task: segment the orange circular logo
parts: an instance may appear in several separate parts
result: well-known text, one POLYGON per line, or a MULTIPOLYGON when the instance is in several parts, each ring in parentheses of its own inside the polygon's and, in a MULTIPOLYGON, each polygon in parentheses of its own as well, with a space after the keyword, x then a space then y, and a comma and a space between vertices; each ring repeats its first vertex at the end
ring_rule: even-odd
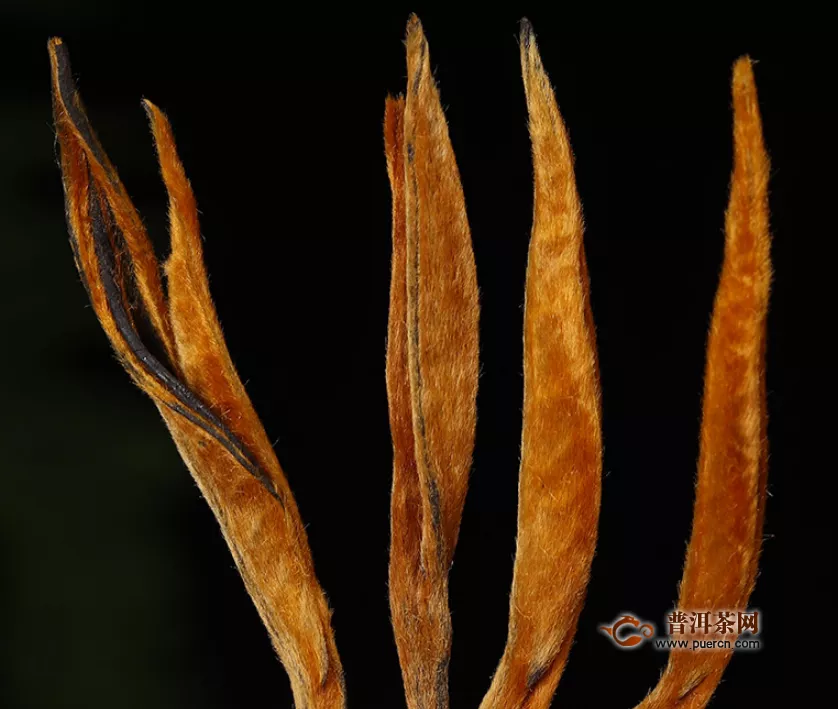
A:
POLYGON ((599 630, 603 632, 609 636, 616 646, 623 648, 633 648, 638 646, 655 635, 655 627, 650 623, 644 622, 630 615, 624 615, 609 626, 600 626, 599 630))

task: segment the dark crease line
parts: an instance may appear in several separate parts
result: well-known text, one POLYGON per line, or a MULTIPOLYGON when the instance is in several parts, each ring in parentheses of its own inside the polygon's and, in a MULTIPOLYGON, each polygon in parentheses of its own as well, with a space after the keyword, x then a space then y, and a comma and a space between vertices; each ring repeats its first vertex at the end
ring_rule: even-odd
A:
POLYGON ((553 659, 545 664, 540 665, 530 670, 526 680, 526 693, 523 701, 529 700, 535 692, 540 684, 546 677, 553 666, 558 660, 558 654, 553 659))
POLYGON ((427 49, 427 43, 423 36, 421 41, 420 50, 420 54, 417 69, 412 82, 412 90, 414 95, 418 95, 419 89, 421 85, 421 81, 424 71, 425 60, 427 49))
POLYGON ((72 73, 68 50, 64 44, 53 44, 57 67, 57 86, 63 106, 69 118, 96 159, 105 170, 110 180, 115 183, 117 179, 109 165, 108 160, 94 133, 87 117, 81 108, 77 89, 72 73))
MULTIPOLYGON (((415 152, 414 143, 410 141, 407 148, 410 173, 410 188, 414 197, 414 226, 413 230, 414 238, 413 250, 414 254, 413 273, 410 274, 409 285, 411 290, 413 307, 408 308, 412 326, 409 331, 415 354, 412 366, 417 387, 416 398, 416 421, 418 429, 418 442, 422 460, 428 479, 428 494, 434 532, 436 539, 437 555, 440 563, 443 557, 443 546, 441 534, 441 514, 439 502, 439 493, 434 476, 433 468, 427 444, 426 423, 422 397, 424 384, 421 369, 420 334, 420 255, 421 249, 419 191, 415 163, 415 152), (432 489, 436 491, 436 502, 434 503, 432 489)), ((427 573, 424 559, 419 566, 427 573)))
POLYGON ((544 677, 547 673, 549 669, 549 665, 542 665, 530 671, 527 677, 526 683, 526 687, 528 694, 532 693, 538 684, 544 677))
POLYGON ((90 183, 89 202, 91 229, 101 279, 107 302, 117 328, 128 347, 147 371, 184 405, 185 409, 181 410, 176 406, 166 404, 216 439, 249 472, 284 506, 284 502, 270 479, 255 461, 242 443, 212 411, 189 389, 168 371, 164 365, 150 353, 135 330, 125 309, 121 290, 114 280, 115 267, 114 256, 100 201, 99 191, 89 176, 90 183), (207 423, 200 421, 201 416, 207 423))
POLYGON ((252 476, 256 478, 279 503, 285 510, 285 503, 281 496, 274 490, 272 481, 256 466, 246 458, 222 436, 214 429, 206 425, 204 421, 189 410, 178 405, 165 402, 161 402, 173 411, 179 414, 211 436, 223 446, 252 476))
POLYGON ((708 677, 708 674, 699 679, 693 684, 688 689, 678 696, 677 703, 680 704, 684 702, 690 698, 704 683, 708 677))
MULTIPOLYGON (((81 100, 72 73, 68 50, 64 44, 53 44, 56 60, 58 94, 70 121, 79 133, 85 145, 91 152, 96 161, 101 165, 111 183, 115 186, 119 184, 118 178, 110 164, 104 151, 96 136, 84 111, 81 106, 81 100)), ((154 352, 156 358, 165 362, 170 368, 172 364, 164 355, 165 348, 153 327, 148 327, 148 334, 152 335, 157 345, 154 352)), ((123 233, 112 218, 113 233, 119 242, 118 246, 127 256, 130 262, 133 262, 133 256, 128 248, 124 248, 125 242, 123 233)))
POLYGON ((436 679, 437 709, 447 709, 449 701, 448 682, 450 659, 450 655, 441 658, 437 666, 436 679))
POLYGON ((123 232, 119 226, 110 207, 106 205, 107 210, 110 240, 114 257, 114 266, 115 282, 122 285, 121 293, 127 317, 140 342, 144 344, 150 355, 158 361, 170 372, 176 370, 153 323, 138 290, 136 281, 130 274, 135 273, 133 254, 128 246, 123 232))
POLYGON ((441 510, 439 489, 436 481, 433 477, 429 476, 428 483, 428 494, 429 504, 431 511, 431 520, 434 533, 438 541, 438 555, 441 562, 443 558, 442 541, 442 531, 441 510))

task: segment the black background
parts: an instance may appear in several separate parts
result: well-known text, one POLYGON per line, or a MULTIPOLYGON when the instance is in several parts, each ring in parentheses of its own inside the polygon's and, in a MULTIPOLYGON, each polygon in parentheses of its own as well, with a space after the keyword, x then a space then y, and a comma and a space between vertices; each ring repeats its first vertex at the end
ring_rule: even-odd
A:
POLYGON ((518 18, 531 18, 575 149, 602 373, 605 451, 600 540, 575 646, 557 694, 556 707, 630 707, 655 683, 666 657, 649 648, 618 652, 595 628, 625 610, 659 623, 675 601, 691 516, 706 333, 721 260, 723 220, 731 162, 730 66, 740 53, 752 54, 771 157, 775 278, 769 323, 770 491, 762 572, 751 604, 763 610, 763 651, 735 656, 712 705, 730 707, 799 704, 824 681, 833 656, 832 559, 834 436, 816 429, 832 419, 822 377, 833 318, 830 276, 838 116, 830 39, 812 34, 819 18, 767 18, 746 13, 612 16, 601 8, 585 15, 556 3, 550 11, 515 6, 477 13, 416 7, 273 8, 41 2, 0 10, 0 316, 2 320, 2 491, 0 495, 0 705, 4 707, 213 707, 290 706, 290 689, 218 531, 152 405, 131 384, 113 357, 89 307, 68 248, 51 120, 46 39, 57 34, 66 40, 91 118, 163 254, 166 250, 165 197, 139 98, 146 96, 168 112, 199 201, 211 284, 231 351, 284 467, 305 521, 320 580, 330 599, 352 708, 404 706, 387 605, 388 513, 391 459, 384 377, 390 246, 389 201, 381 134, 384 96, 403 89, 405 68, 401 41, 408 12, 416 9, 424 22, 465 190, 481 288, 481 385, 474 469, 451 581, 454 640, 450 686, 453 709, 477 707, 503 649, 513 559, 520 427, 522 302, 532 198, 529 144, 516 41, 518 18))

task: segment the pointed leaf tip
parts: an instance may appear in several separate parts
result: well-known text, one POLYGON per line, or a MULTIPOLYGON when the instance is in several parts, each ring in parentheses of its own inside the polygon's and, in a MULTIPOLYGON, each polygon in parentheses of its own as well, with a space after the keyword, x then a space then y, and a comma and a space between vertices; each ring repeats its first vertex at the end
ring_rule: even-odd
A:
POLYGON ((523 17, 520 21, 520 43, 523 48, 527 50, 530 48, 530 44, 534 41, 534 30, 532 24, 527 17, 523 17))

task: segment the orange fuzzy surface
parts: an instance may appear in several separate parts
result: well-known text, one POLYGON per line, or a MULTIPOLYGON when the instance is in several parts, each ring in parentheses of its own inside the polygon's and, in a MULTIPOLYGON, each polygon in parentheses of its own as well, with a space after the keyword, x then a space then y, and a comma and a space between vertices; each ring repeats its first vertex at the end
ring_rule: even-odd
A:
MULTIPOLYGON (((185 462, 216 517, 240 573, 290 678, 296 709, 342 709, 345 705, 343 673, 331 625, 331 611, 316 576, 302 520, 282 469, 229 354, 209 289, 196 201, 164 112, 145 101, 169 202, 171 254, 161 270, 139 215, 85 115, 60 38, 49 42, 53 84, 53 103, 71 245, 94 311, 125 370, 157 406, 185 462)), ((385 100, 384 147, 392 197, 392 265, 386 363, 386 380, 393 451, 388 598, 408 709, 449 709, 448 669, 453 636, 447 589, 472 465, 479 363, 479 292, 463 190, 421 23, 412 15, 406 28, 407 84, 405 95, 385 100)), ((599 375, 583 238, 584 228, 569 139, 528 21, 522 22, 520 50, 533 159, 534 196, 524 315, 524 391, 517 539, 506 646, 480 709, 548 709, 564 670, 584 600, 596 544, 601 489, 602 449, 599 375)), ((751 61, 744 56, 732 68, 734 163, 725 228, 725 253, 708 340, 699 460, 693 522, 677 607, 689 611, 746 610, 756 579, 762 538, 767 466, 765 375, 766 320, 771 274, 768 193, 769 170, 751 61)), ((696 709, 707 705, 732 655, 731 649, 672 652, 658 684, 638 706, 644 709, 696 709)))
POLYGON ((408 705, 411 709, 443 709, 448 706, 448 668, 452 637, 448 597, 448 573, 454 554, 467 487, 475 435, 478 364, 478 294, 475 265, 459 174, 435 83, 431 74, 427 43, 419 20, 412 16, 407 31, 408 96, 387 101, 385 115, 385 149, 393 199, 393 250, 387 361, 387 383, 394 454, 394 472, 391 508, 390 606, 408 705))
MULTIPOLYGON (((680 587, 678 608, 703 611, 745 610, 756 579, 762 536, 766 488, 767 458, 765 368, 766 322, 771 274, 768 195, 769 161, 764 147, 761 121, 751 60, 744 56, 733 66, 734 163, 726 221, 725 254, 712 317, 707 350, 700 451, 692 532, 680 587)), ((673 652, 658 684, 639 706, 644 709, 697 708, 707 705, 731 657, 732 650, 673 652)))
POLYGON ((121 362, 159 409, 184 460, 213 511, 255 605, 268 630, 275 649, 288 672, 297 709, 339 709, 345 705, 342 668, 335 645, 327 601, 317 581, 302 521, 280 466, 230 358, 210 295, 204 266, 195 199, 176 152, 171 126, 160 110, 146 102, 170 203, 171 255, 167 264, 167 293, 163 290, 158 263, 136 212, 88 122, 72 80, 66 49, 58 38, 48 44, 52 66, 55 125, 60 146, 68 225, 78 266, 96 314, 121 362), (136 324, 146 318, 157 342, 141 339, 136 324), (156 344, 164 354, 153 354, 156 344))
POLYGON ((524 335, 524 398, 517 541, 507 645, 489 690, 481 705, 482 709, 548 708, 567 660, 586 589, 596 543, 601 484, 601 434, 599 386, 594 333, 588 298, 588 280, 583 243, 583 219, 573 171, 573 158, 568 138, 529 23, 523 22, 520 41, 521 61, 528 108, 534 172, 534 211, 527 272, 524 335))

